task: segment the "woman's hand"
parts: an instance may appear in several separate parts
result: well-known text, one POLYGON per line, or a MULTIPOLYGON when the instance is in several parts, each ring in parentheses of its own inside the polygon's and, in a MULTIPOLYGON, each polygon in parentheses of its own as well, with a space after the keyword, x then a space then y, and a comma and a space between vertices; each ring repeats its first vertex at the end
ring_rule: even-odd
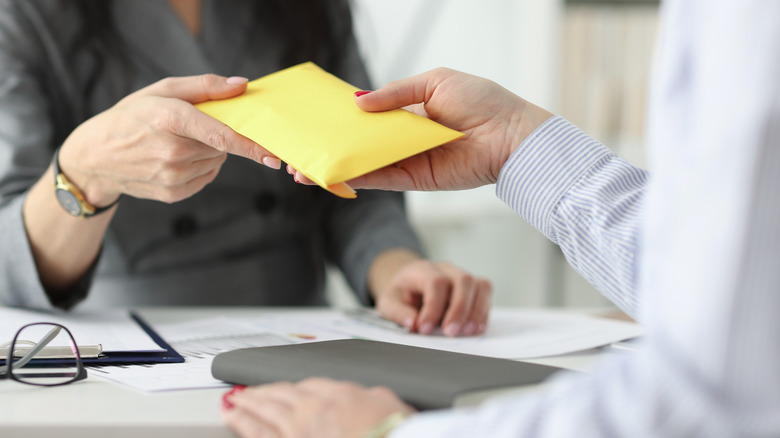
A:
POLYGON ((491 302, 492 284, 486 279, 475 276, 448 262, 434 262, 427 260, 408 250, 395 249, 380 254, 372 265, 369 278, 372 295, 376 303, 376 308, 381 316, 402 325, 411 331, 429 335, 437 327, 441 326, 443 333, 448 336, 468 336, 483 334, 487 324, 491 302))
MULTIPOLYGON (((378 90, 363 94, 356 92, 356 103, 362 110, 374 112, 404 108, 465 134, 462 138, 419 154, 347 182, 353 188, 369 188, 391 190, 452 190, 472 188, 496 182, 501 168, 512 153, 535 129, 552 116, 549 112, 524 100, 489 80, 444 68, 440 68, 413 77, 389 83, 378 90)), ((303 183, 311 183, 303 174, 295 172, 296 180, 303 183)))
POLYGON ((198 192, 216 177, 228 154, 235 154, 278 169, 281 162, 262 147, 197 109, 194 104, 210 100, 224 99, 242 94, 246 89, 246 78, 229 78, 213 75, 196 76, 164 79, 127 96, 111 108, 83 123, 65 141, 60 154, 60 167, 72 182, 83 191, 89 203, 98 206, 108 205, 122 194, 171 203, 187 198, 198 192))
POLYGON ((360 438, 390 415, 397 412, 409 414, 415 411, 388 389, 383 387, 366 388, 356 384, 320 378, 311 378, 295 384, 284 382, 245 388, 239 387, 225 394, 222 410, 222 418, 230 428, 242 437, 293 438, 307 437, 330 438, 360 438))

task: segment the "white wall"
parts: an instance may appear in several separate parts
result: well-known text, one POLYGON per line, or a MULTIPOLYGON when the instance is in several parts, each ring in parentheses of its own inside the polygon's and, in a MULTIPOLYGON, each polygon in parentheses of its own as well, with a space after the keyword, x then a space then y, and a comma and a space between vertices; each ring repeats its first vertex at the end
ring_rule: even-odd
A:
MULTIPOLYGON (((363 55, 375 86, 442 66, 486 77, 529 100, 553 111, 558 111, 558 51, 562 8, 559 0, 353 0, 355 27, 363 55)), ((578 283, 578 298, 565 300, 564 279, 576 277, 566 266, 556 248, 495 197, 493 185, 469 191, 430 193, 408 193, 410 217, 420 232, 432 258, 449 260, 479 275, 488 277, 494 284, 494 302, 499 305, 543 305, 571 303, 604 305, 605 301, 585 283, 578 283)), ((343 297, 343 280, 333 277, 332 296, 343 297)))
POLYGON ((554 72, 560 8, 558 0, 395 0, 391 1, 353 0, 356 29, 364 56, 375 84, 380 85, 386 82, 423 72, 436 67, 447 67, 490 78, 516 93, 543 106, 554 106, 555 79, 554 72))

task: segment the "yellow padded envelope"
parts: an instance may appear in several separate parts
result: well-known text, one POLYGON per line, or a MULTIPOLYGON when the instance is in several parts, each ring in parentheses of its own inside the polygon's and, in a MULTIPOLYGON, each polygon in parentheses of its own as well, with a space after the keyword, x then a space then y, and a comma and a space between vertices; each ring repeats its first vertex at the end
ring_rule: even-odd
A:
POLYGON ((341 183, 460 137, 462 133, 450 129, 428 119, 401 109, 386 112, 370 113, 361 111, 354 102, 354 93, 357 88, 326 72, 313 63, 309 62, 279 71, 250 82, 245 93, 234 98, 197 104, 198 108, 256 142, 324 188, 342 197, 355 198, 354 194, 341 188, 341 183))

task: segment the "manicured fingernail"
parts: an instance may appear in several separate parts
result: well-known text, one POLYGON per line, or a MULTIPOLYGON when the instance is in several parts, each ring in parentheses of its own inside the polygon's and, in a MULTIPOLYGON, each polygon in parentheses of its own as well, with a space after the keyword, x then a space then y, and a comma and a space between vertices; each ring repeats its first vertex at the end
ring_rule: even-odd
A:
POLYGON ((279 158, 268 156, 267 156, 262 159, 264 165, 270 168, 277 170, 281 168, 281 161, 279 158))
POLYGON ((231 390, 227 392, 223 395, 223 399, 225 399, 228 397, 238 393, 244 390, 246 387, 242 385, 234 385, 231 390))
POLYGON ((369 93, 372 91, 366 90, 359 90, 354 93, 355 97, 359 97, 369 93))
POLYGON ((434 325, 432 323, 428 322, 423 324, 420 328, 420 333, 421 333, 426 335, 432 333, 434 329, 434 325))
POLYGON ((222 399, 222 408, 226 410, 231 410, 235 406, 230 402, 229 398, 246 388, 240 385, 236 385, 229 391, 223 394, 222 399))
POLYGON ((414 322, 414 318, 410 316, 403 320, 403 328, 404 326, 407 330, 411 330, 412 327, 414 322))
POLYGON ((461 325, 458 323, 450 323, 443 330, 446 336, 455 337, 460 333, 461 325))
POLYGON ((248 82, 248 79, 244 77, 237 76, 233 76, 226 79, 226 83, 230 85, 240 85, 245 83, 248 82))
POLYGON ((286 167, 287 172, 289 175, 293 175, 294 173, 294 169, 288 164, 286 167))
POLYGON ((470 336, 474 334, 476 330, 476 324, 472 321, 468 321, 464 326, 461 332, 462 335, 466 336, 470 336))

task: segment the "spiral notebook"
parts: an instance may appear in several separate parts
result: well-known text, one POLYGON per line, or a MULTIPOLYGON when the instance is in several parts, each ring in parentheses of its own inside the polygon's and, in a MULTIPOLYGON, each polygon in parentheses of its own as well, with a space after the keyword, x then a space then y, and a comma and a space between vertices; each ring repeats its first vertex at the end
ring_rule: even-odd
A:
POLYGON ((387 386, 405 401, 420 410, 437 409, 451 407, 457 397, 471 392, 539 383, 560 369, 555 367, 490 357, 472 355, 384 342, 359 339, 346 339, 330 341, 239 349, 218 354, 212 362, 212 375, 216 378, 232 384, 253 385, 281 381, 297 381, 314 376, 353 381, 368 386, 387 386))

